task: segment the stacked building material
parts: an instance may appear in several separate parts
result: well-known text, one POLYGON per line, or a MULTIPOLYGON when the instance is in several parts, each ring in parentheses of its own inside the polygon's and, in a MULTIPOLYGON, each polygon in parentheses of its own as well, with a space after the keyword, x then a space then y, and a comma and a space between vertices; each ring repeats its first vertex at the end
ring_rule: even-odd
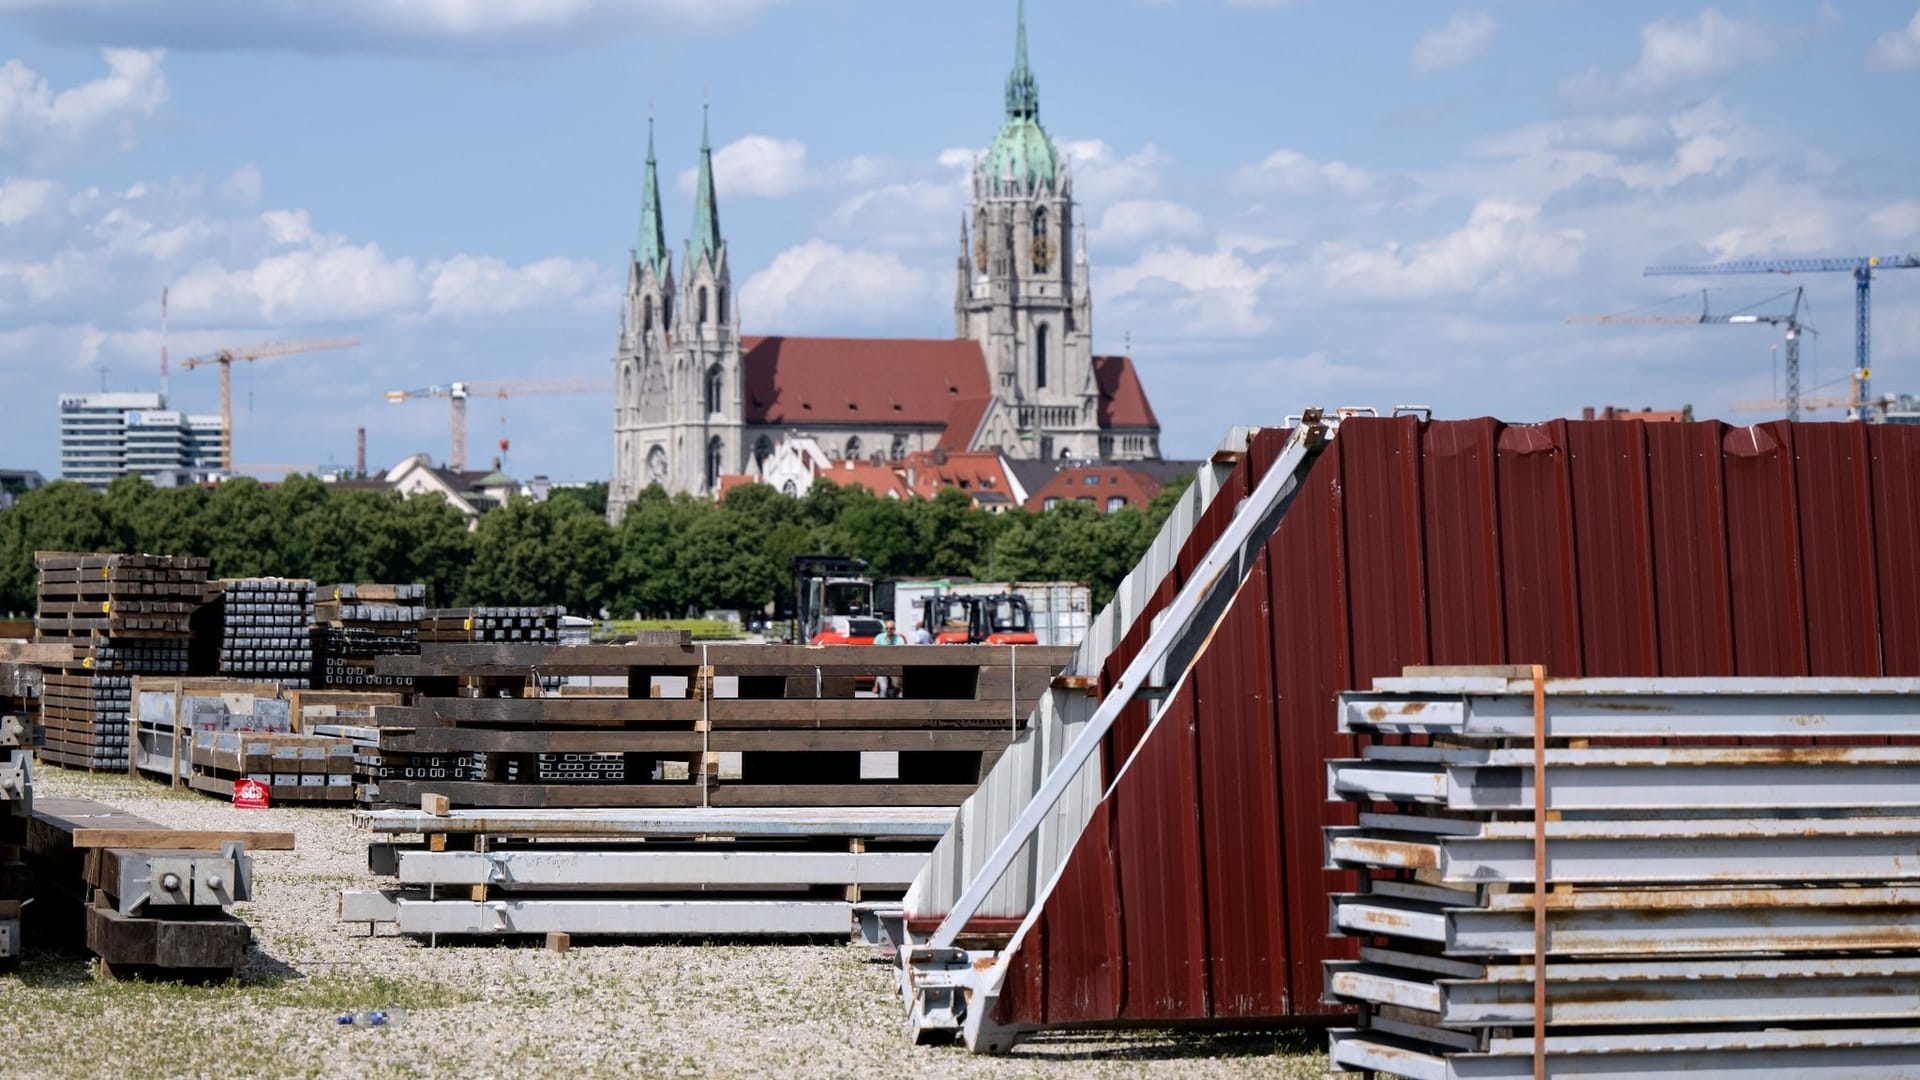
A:
POLYGON ((421 584, 391 585, 346 584, 321 587, 315 611, 314 647, 316 659, 315 686, 350 689, 388 687, 404 689, 411 685, 404 677, 378 675, 374 669, 376 656, 413 654, 418 652, 420 626, 426 614, 423 604, 426 589, 421 584))
POLYGON ((697 809, 482 811, 388 810, 356 813, 354 823, 377 834, 369 855, 375 873, 396 879, 393 888, 343 891, 339 908, 343 922, 393 923, 401 933, 507 937, 537 934, 819 936, 847 937, 875 897, 897 897, 916 873, 952 815, 938 807, 697 809))
POLYGON ((1015 646, 861 647, 639 645, 635 646, 426 645, 419 657, 382 657, 379 671, 414 676, 418 690, 413 707, 376 709, 382 759, 380 802, 416 806, 423 795, 440 794, 465 807, 606 807, 956 805, 976 788, 1072 652, 1062 647, 1015 646), (610 697, 540 696, 537 686, 555 676, 594 675, 610 697), (861 694, 876 676, 886 676, 902 695, 891 699, 861 694))
POLYGON ((28 896, 25 866, 21 859, 27 819, 31 812, 31 755, 26 745, 26 727, 18 717, 0 714, 0 963, 20 955, 20 916, 23 902, 28 896))
POLYGON ((267 787, 272 802, 351 803, 355 798, 354 745, 350 739, 325 735, 238 731, 196 730, 192 735, 190 787, 225 798, 233 798, 235 783, 245 778, 267 787))
POLYGON ((39 754, 48 761, 76 768, 125 769, 131 680, 134 675, 180 675, 188 670, 193 617, 207 599, 208 559, 197 557, 38 552, 38 633, 44 642, 71 646, 71 662, 45 664, 42 716, 46 736, 39 754))
POLYGON ((1358 1008, 1360 1025, 1331 1033, 1333 1065, 1405 1076, 1909 1075, 1920 1048, 1920 866, 1920 679, 1677 679, 1540 681, 1509 671, 1480 669, 1376 681, 1376 692, 1342 695, 1339 730, 1364 737, 1425 736, 1328 762, 1330 795, 1359 805, 1358 825, 1326 828, 1329 862, 1358 872, 1359 890, 1332 898, 1333 931, 1359 940, 1358 959, 1326 963, 1327 999, 1358 1008))
POLYGON ((36 801, 27 830, 26 852, 37 879, 33 923, 45 931, 83 937, 88 949, 100 958, 102 975, 230 975, 244 963, 250 938, 250 927, 230 913, 233 902, 250 899, 251 851, 293 849, 292 833, 180 830, 168 828, 91 800, 46 798, 36 801))
POLYGON ((310 632, 314 610, 314 585, 309 579, 256 578, 221 581, 222 625, 219 671, 226 678, 271 681, 289 688, 310 686, 313 667, 313 650, 310 632))
POLYGON ((538 607, 487 607, 436 609, 426 611, 418 639, 424 643, 446 644, 507 642, 526 643, 557 643, 560 638, 560 618, 566 614, 562 606, 538 607))

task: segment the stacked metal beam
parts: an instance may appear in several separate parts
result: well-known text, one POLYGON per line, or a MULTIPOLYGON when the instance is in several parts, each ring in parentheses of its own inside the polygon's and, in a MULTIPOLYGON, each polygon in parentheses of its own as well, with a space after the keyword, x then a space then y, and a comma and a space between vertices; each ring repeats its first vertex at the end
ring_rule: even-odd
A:
POLYGON ((426 612, 420 630, 419 641, 433 643, 491 643, 495 642, 558 643, 560 620, 566 613, 562 606, 537 606, 434 609, 426 612))
POLYGON ((131 677, 135 675, 178 675, 188 671, 192 616, 206 600, 208 559, 198 557, 40 552, 35 557, 39 574, 37 630, 42 640, 72 644, 75 662, 46 668, 41 719, 47 734, 40 753, 46 760, 73 767, 115 769, 126 768, 131 677))
POLYGON ((1538 719, 1532 679, 1491 671, 1378 680, 1375 692, 1342 695, 1340 731, 1360 736, 1425 736, 1367 745, 1361 757, 1328 762, 1330 796, 1359 805, 1359 825, 1326 828, 1329 864, 1359 872, 1360 891, 1333 897, 1332 931, 1360 940, 1359 958, 1326 964, 1327 1000, 1359 1008, 1360 1025, 1331 1033, 1333 1065, 1418 1078, 1700 1074, 1910 1076, 1920 1055, 1920 871, 1920 679, 1678 679, 1545 681, 1538 719))
POLYGON ((229 678, 275 682, 290 689, 310 686, 313 664, 313 651, 310 633, 314 609, 314 584, 307 579, 258 578, 222 580, 222 635, 219 662, 220 674, 229 678))
POLYGON ((31 812, 31 755, 26 746, 26 729, 19 717, 0 714, 0 961, 10 960, 20 954, 20 919, 22 903, 27 897, 26 873, 21 857, 27 819, 31 812))
POLYGON ((411 680, 400 676, 381 676, 375 672, 375 658, 382 655, 404 655, 418 653, 420 626, 426 614, 424 584, 388 585, 344 584, 320 588, 321 601, 316 605, 314 639, 316 662, 315 679, 318 686, 348 689, 375 688, 411 688, 411 680))

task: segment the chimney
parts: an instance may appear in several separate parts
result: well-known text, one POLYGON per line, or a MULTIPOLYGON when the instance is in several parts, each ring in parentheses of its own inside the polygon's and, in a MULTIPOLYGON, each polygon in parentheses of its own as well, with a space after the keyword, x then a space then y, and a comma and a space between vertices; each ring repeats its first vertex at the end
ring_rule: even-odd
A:
POLYGON ((1595 411, 1594 407, 1589 406, 1582 409, 1582 419, 1588 421, 1595 420, 1595 411))

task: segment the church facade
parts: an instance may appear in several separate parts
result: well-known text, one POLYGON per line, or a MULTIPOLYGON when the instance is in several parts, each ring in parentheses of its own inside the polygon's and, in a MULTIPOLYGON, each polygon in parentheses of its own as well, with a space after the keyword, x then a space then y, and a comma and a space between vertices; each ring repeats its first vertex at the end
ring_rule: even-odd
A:
POLYGON ((1159 426, 1129 357, 1093 355, 1091 297, 1084 227, 1076 220, 1071 167, 1040 125, 1037 81, 1028 65, 1024 18, 1020 20, 1000 131, 973 168, 971 210, 961 221, 954 301, 954 336, 948 340, 742 336, 715 193, 710 142, 703 122, 693 227, 676 275, 666 242, 650 131, 639 236, 633 252, 616 356, 615 463, 608 513, 616 522, 640 491, 655 483, 671 493, 715 494, 724 475, 757 473, 785 440, 805 436, 843 460, 897 460, 914 451, 997 451, 1014 460, 1153 460, 1159 458, 1159 426))

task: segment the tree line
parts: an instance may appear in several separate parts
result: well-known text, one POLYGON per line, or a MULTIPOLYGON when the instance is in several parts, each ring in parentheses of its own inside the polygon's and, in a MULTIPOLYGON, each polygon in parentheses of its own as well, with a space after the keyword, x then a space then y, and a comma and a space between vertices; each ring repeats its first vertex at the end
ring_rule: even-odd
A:
POLYGON ((216 577, 283 576, 334 582, 422 582, 435 606, 561 604, 575 614, 673 618, 710 608, 742 610, 750 619, 775 602, 784 610, 791 598, 790 556, 807 553, 845 554, 868 559, 875 577, 968 576, 983 580, 1069 580, 1089 583, 1096 605, 1103 605, 1155 536, 1183 485, 1167 488, 1144 511, 1130 507, 1106 515, 1085 502, 1067 501, 1041 513, 977 511, 964 491, 949 488, 931 500, 893 500, 822 478, 801 498, 790 498, 764 485, 746 485, 717 502, 648 489, 631 505, 619 527, 607 524, 605 484, 555 490, 542 502, 518 498, 480 518, 475 527, 441 499, 331 486, 311 477, 294 477, 272 486, 241 478, 213 487, 159 488, 129 475, 102 492, 60 481, 25 494, 0 514, 0 612, 31 613, 35 604, 34 551, 111 551, 208 556, 216 577))

